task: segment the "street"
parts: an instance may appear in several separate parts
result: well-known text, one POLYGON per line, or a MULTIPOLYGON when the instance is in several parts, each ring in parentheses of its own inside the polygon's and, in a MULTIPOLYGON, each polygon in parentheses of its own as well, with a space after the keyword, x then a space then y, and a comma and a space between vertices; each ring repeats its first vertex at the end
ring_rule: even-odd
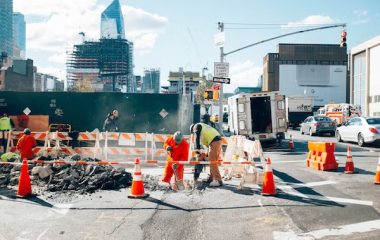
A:
MULTIPOLYGON (((151 196, 146 199, 127 199, 130 188, 117 191, 100 191, 93 194, 82 195, 59 192, 55 193, 37 192, 38 196, 27 200, 15 198, 15 189, 0 189, 0 240, 21 239, 35 239, 39 240, 58 239, 98 240, 105 239, 290 239, 378 239, 380 235, 380 186, 373 184, 380 151, 378 147, 359 148, 355 143, 337 143, 335 153, 339 166, 338 172, 323 172, 307 167, 305 162, 308 152, 307 141, 337 141, 328 135, 322 137, 302 135, 297 131, 288 130, 287 136, 292 135, 296 149, 287 149, 288 141, 284 141, 283 146, 264 150, 264 156, 271 159, 278 196, 265 197, 260 194, 261 189, 259 185, 246 184, 243 190, 237 190, 240 179, 236 178, 224 182, 224 186, 217 188, 207 188, 199 190, 176 192, 166 189, 157 183, 156 187, 144 188, 151 196), (353 161, 358 174, 344 174, 347 146, 352 146, 353 161)), ((142 164, 142 173, 147 177, 159 179, 163 172, 163 163, 148 168, 142 164)), ((185 179, 191 179, 190 166, 185 166, 185 179)), ((126 171, 133 172, 132 164, 126 171)), ((202 173, 201 177, 206 177, 206 173, 202 173)))

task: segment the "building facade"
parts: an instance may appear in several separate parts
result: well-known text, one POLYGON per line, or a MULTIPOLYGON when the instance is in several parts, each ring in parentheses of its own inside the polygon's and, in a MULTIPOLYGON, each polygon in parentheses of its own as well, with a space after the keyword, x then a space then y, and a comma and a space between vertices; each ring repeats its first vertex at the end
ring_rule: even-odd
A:
POLYGON ((350 50, 350 96, 350 103, 361 106, 362 115, 367 116, 380 116, 380 35, 363 43, 355 47, 350 50))
POLYGON ((234 94, 236 95, 240 93, 258 92, 262 91, 262 88, 260 87, 238 87, 234 90, 234 94))
POLYGON ((19 54, 21 59, 24 60, 26 59, 26 23, 24 17, 24 15, 18 12, 14 12, 16 13, 13 13, 13 35, 14 41, 18 48, 20 52, 19 54))
POLYGON ((309 97, 313 97, 316 106, 323 106, 331 102, 340 103, 345 103, 349 101, 349 92, 347 72, 348 57, 346 48, 341 48, 339 44, 334 45, 316 44, 279 44, 277 47, 277 53, 270 53, 264 57, 263 66, 263 91, 279 91, 283 94, 290 97, 300 95, 309 97))
POLYGON ((144 71, 142 83, 142 93, 160 93, 160 69, 144 69, 144 71))
POLYGON ((125 39, 125 36, 124 21, 119 0, 115 0, 102 12, 101 17, 101 38, 121 39, 125 39))
POLYGON ((30 92, 34 91, 33 87, 34 77, 34 73, 33 60, 30 59, 26 60, 13 60, 12 66, 5 67, 3 66, 0 71, 1 80, 0 90, 9 91, 21 91, 30 92))
POLYGON ((93 90, 98 91, 121 91, 123 88, 125 92, 131 93, 134 92, 134 80, 133 73, 130 72, 133 66, 130 48, 133 48, 133 44, 125 39, 107 39, 103 38, 98 41, 86 41, 82 44, 74 45, 73 51, 68 53, 67 66, 67 81, 69 86, 84 80, 90 81, 91 85, 94 86, 93 90))
POLYGON ((184 84, 183 79, 185 79, 185 88, 186 88, 185 92, 186 94, 190 94, 196 92, 201 79, 200 74, 199 72, 190 72, 192 71, 183 72, 183 68, 180 68, 180 71, 176 72, 169 72, 169 78, 168 80, 170 85, 168 86, 164 86, 162 87, 164 92, 167 93, 178 93, 183 94, 183 92, 184 84))
POLYGON ((0 0, 0 24, 1 22, 0 31, 0 54, 4 52, 9 56, 12 57, 13 55, 13 0, 0 0))

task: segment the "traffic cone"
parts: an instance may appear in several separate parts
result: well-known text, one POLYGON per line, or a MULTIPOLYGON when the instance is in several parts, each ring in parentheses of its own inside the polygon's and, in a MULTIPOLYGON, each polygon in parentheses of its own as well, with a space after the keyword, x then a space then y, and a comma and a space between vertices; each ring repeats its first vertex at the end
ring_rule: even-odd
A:
POLYGON ((292 135, 290 135, 289 146, 290 149, 294 149, 294 144, 292 139, 292 135))
POLYGON ((275 186, 273 173, 272 170, 270 158, 269 157, 265 167, 265 171, 263 183, 262 191, 261 195, 266 196, 268 196, 277 195, 275 186))
POLYGON ((380 160, 379 158, 378 167, 377 165, 377 170, 374 182, 376 184, 380 184, 380 160))
POLYGON ((144 188, 144 187, 141 170, 139 165, 140 161, 139 159, 136 159, 135 163, 135 167, 132 184, 131 191, 129 195, 128 194, 128 198, 144 198, 149 197, 149 194, 146 194, 144 188))
POLYGON ((28 160, 24 159, 22 165, 21 171, 18 188, 17 194, 16 196, 20 198, 27 198, 33 196, 32 191, 29 173, 27 161, 28 160))
POLYGON ((351 152, 351 148, 349 145, 347 152, 347 156, 346 165, 344 173, 348 174, 357 173, 355 170, 353 161, 351 152))

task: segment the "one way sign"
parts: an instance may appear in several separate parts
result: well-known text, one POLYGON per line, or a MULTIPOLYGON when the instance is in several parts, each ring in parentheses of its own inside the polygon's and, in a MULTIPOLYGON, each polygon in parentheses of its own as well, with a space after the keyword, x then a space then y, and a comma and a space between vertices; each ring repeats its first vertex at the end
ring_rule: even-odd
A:
POLYGON ((223 78, 217 77, 213 77, 213 82, 215 83, 219 83, 230 84, 230 78, 223 78))

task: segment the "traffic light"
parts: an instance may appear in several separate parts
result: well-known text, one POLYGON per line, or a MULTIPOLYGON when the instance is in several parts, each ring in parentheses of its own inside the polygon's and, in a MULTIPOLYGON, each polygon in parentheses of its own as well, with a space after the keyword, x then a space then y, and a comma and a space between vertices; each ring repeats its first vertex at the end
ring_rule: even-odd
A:
POLYGON ((206 90, 204 94, 204 98, 208 100, 217 100, 219 99, 218 95, 218 91, 212 90, 208 89, 210 90, 206 90))
POLYGON ((341 33, 341 42, 340 46, 341 48, 346 47, 347 47, 346 40, 347 32, 343 30, 341 33))

